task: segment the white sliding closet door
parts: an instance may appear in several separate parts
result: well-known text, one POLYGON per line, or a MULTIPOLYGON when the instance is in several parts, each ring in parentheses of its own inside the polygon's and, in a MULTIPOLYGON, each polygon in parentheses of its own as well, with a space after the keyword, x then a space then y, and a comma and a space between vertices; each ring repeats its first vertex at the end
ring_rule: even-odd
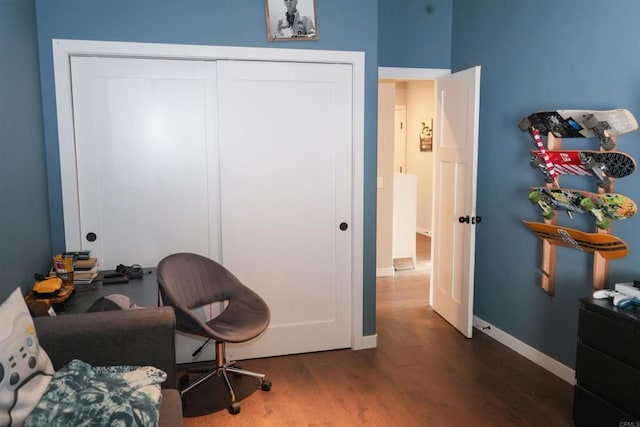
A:
POLYGON ((174 252, 187 251, 219 258, 219 193, 217 147, 215 124, 217 117, 216 62, 128 58, 90 57, 71 57, 75 145, 75 177, 63 177, 66 244, 67 250, 88 249, 99 258, 101 269, 113 269, 120 263, 128 265, 135 263, 154 268, 161 258, 174 252))
MULTIPOLYGON (((71 57, 74 125, 74 173, 63 172, 65 231, 68 249, 90 249, 100 259, 103 270, 136 263, 151 267, 167 254, 183 251, 194 252, 219 260, 245 283, 265 298, 272 311, 272 323, 264 335, 249 343, 229 346, 230 357, 239 359, 352 347, 352 276, 353 108, 352 65, 336 64, 260 61, 203 61, 102 57, 71 57)), ((178 361, 187 362, 196 344, 178 341, 178 361)))
POLYGON ((351 65, 307 63, 232 61, 218 61, 219 93, 219 136, 221 168, 222 262, 248 286, 265 298, 272 311, 271 324, 265 334, 248 344, 227 346, 231 356, 237 359, 351 347, 351 289, 352 133, 352 72, 351 65))

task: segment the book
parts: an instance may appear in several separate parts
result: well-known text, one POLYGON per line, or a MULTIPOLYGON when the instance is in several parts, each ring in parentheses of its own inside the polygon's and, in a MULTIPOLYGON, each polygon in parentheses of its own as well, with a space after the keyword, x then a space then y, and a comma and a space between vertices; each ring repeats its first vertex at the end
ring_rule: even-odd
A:
POLYGON ((93 280, 97 277, 98 273, 97 271, 89 271, 85 272, 79 271, 74 271, 73 281, 75 285, 89 284, 93 282, 93 280))
POLYGON ((90 257, 89 259, 85 260, 83 260, 79 259, 75 261, 75 263, 74 267, 75 271, 86 271, 91 270, 97 268, 98 260, 94 257, 90 257))

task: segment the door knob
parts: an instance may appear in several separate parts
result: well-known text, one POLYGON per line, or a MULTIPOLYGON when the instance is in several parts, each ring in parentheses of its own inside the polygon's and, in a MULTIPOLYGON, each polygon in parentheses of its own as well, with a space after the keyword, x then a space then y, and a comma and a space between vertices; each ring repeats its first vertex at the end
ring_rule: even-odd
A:
POLYGON ((465 216, 462 216, 458 219, 460 223, 467 223, 476 224, 481 222, 482 218, 479 216, 470 217, 469 215, 465 216))

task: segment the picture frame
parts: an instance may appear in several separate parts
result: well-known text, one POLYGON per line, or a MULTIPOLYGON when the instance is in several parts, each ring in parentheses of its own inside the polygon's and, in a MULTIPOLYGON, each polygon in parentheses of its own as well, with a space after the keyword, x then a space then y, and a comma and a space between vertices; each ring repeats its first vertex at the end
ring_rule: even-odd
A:
POLYGON ((428 152, 432 151, 433 135, 433 119, 427 120, 426 119, 420 122, 420 129, 419 140, 420 142, 419 147, 420 151, 424 152, 428 152))
POLYGON ((268 41, 303 41, 318 40, 317 5, 317 0, 265 0, 265 9, 267 33, 267 37, 268 41))

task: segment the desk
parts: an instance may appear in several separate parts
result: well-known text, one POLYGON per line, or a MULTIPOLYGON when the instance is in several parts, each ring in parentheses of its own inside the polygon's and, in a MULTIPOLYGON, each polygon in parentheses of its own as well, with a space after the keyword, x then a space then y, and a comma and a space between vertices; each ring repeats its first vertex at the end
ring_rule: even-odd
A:
POLYGON ((71 313, 84 313, 95 301, 104 296, 112 294, 122 294, 128 296, 136 305, 144 307, 158 307, 158 289, 156 272, 156 268, 145 268, 143 277, 138 279, 130 279, 128 283, 103 285, 100 274, 91 284, 85 285, 76 285, 75 291, 61 307, 56 307, 56 312, 60 314, 71 313))

